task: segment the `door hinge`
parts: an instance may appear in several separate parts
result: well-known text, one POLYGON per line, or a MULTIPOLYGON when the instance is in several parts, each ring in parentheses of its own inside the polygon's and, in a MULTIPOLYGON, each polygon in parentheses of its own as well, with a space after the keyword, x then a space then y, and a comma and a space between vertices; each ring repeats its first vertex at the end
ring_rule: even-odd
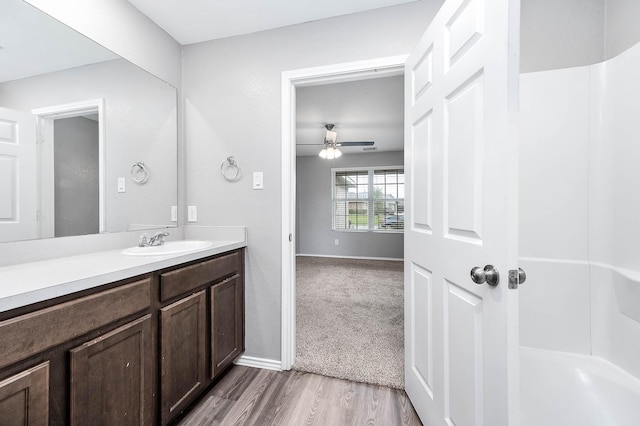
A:
POLYGON ((291 241, 292 243, 292 233, 289 233, 288 239, 290 243, 291 241))

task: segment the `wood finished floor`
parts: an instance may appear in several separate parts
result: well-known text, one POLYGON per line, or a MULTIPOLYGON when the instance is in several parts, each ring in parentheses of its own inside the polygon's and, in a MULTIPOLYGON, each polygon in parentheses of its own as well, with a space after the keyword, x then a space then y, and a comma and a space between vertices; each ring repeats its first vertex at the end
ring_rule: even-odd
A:
POLYGON ((314 425, 331 426, 364 425, 371 426, 422 425, 404 391, 380 386, 359 383, 296 371, 279 372, 240 366, 234 366, 202 399, 185 418, 178 423, 180 426, 225 425, 314 425))

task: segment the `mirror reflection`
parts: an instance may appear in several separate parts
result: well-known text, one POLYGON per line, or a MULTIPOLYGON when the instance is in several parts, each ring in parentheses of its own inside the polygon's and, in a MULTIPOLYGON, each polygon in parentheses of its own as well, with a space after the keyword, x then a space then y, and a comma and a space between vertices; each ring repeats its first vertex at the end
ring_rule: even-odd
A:
POLYGON ((0 7, 0 242, 176 226, 172 213, 177 203, 177 97, 175 88, 90 40, 21 0, 3 0, 0 7))

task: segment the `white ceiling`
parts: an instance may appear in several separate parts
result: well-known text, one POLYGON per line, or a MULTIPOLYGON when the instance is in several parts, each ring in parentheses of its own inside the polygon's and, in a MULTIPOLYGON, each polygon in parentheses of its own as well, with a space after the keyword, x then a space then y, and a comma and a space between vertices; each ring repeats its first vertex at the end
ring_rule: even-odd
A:
MULTIPOLYGON (((325 131, 324 125, 330 123, 335 125, 333 130, 337 132, 337 142, 352 141, 375 141, 376 152, 387 151, 402 151, 404 146, 404 109, 403 76, 397 76, 333 84, 298 88, 296 92, 296 152, 298 156, 317 155, 322 148, 325 131)), ((340 147, 341 151, 345 154, 370 152, 360 147, 340 147)))
POLYGON ((411 2, 415 0, 249 0, 130 0, 128 1, 183 45, 233 36, 246 34, 343 15, 411 2))

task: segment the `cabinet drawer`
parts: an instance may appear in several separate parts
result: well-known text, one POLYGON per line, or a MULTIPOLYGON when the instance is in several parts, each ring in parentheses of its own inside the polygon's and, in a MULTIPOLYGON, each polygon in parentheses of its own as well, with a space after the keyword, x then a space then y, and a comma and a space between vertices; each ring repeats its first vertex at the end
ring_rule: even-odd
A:
POLYGON ((240 252, 235 252, 190 266, 161 274, 161 284, 160 293, 161 301, 165 301, 210 283, 238 272, 241 267, 241 257, 240 252))
POLYGON ((50 348, 125 317, 149 308, 151 299, 150 292, 151 279, 146 279, 138 281, 105 291, 40 310, 0 322, 0 334, 3 342, 0 346, 0 368, 50 348))

